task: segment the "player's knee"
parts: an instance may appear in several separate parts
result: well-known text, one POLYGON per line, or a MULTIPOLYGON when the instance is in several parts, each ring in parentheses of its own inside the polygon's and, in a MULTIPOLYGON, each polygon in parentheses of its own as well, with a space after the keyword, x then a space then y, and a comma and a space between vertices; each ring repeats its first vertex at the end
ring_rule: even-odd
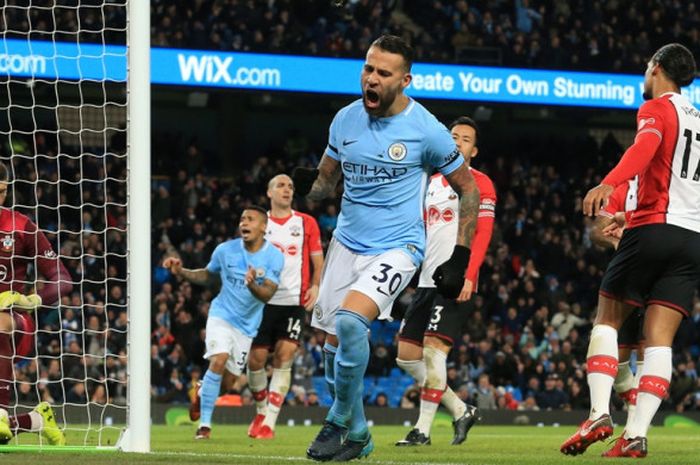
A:
POLYGON ((251 371, 256 371, 260 370, 264 368, 267 360, 267 355, 263 356, 257 356, 252 353, 248 359, 248 369, 251 371))
POLYGON ((283 354, 282 353, 278 354, 276 352, 273 362, 273 367, 276 369, 281 369, 286 370, 291 369, 294 359, 295 350, 291 350, 293 351, 288 351, 283 354))
POLYGON ((424 349, 424 354, 423 358, 426 366, 426 374, 425 387, 433 389, 443 389, 446 384, 446 366, 447 354, 436 348, 427 345, 424 349))
POLYGON ((349 312, 340 311, 336 318, 336 331, 341 343, 353 345, 361 343, 364 337, 365 341, 367 337, 367 330, 369 325, 363 320, 367 320, 363 316, 349 312))
POLYGON ((422 346, 416 344, 412 344, 407 342, 399 342, 398 346, 397 355, 397 364, 399 360, 408 362, 421 360, 423 356, 423 350, 422 346))
POLYGON ((213 372, 219 374, 223 374, 228 358, 228 354, 222 353, 224 354, 216 354, 210 358, 209 369, 213 372))
POLYGON ((451 351, 451 345, 446 342, 438 337, 430 336, 425 336, 423 342, 425 348, 430 347, 440 351, 447 354, 451 351))

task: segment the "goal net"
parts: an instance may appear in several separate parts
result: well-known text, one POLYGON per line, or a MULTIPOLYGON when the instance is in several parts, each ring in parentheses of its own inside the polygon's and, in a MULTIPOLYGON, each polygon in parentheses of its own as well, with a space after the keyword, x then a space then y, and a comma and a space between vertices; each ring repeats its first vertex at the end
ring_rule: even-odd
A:
MULTIPOLYGON (((12 418, 32 411, 41 401, 50 404, 69 446, 115 446, 130 420, 129 383, 133 381, 131 330, 131 264, 129 207, 128 112, 129 99, 128 0, 10 0, 0 3, 0 160, 8 169, 7 194, 0 218, 0 289, 49 296, 29 317, 35 324, 35 330, 17 320, 24 311, 15 307, 0 310, 14 319, 14 330, 10 336, 12 353, 0 353, 0 362, 11 361, 14 370, 0 378, 0 387, 9 386, 9 402, 3 407, 12 418), (50 241, 52 252, 42 248, 41 235, 50 241), (36 225, 36 233, 28 233, 32 223, 36 225), (56 256, 64 268, 55 263, 56 256)), ((16 421, 9 420, 15 434, 7 446, 49 447, 50 437, 34 432, 18 433, 16 421)), ((140 266, 148 268, 150 257, 145 256, 140 266)), ((139 201, 149 203, 148 193, 139 201)), ((150 314, 148 306, 139 310, 150 314)))

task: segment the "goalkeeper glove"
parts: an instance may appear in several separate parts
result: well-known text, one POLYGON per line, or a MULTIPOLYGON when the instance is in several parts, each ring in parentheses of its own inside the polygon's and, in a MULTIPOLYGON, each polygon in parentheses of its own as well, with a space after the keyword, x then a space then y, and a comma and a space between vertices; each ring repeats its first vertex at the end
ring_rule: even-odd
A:
POLYGON ((5 291, 0 294, 0 310, 5 310, 14 307, 29 311, 34 310, 43 304, 40 296, 36 294, 25 295, 15 291, 5 291))
POLYGON ((464 246, 456 245, 450 258, 445 262, 438 266, 432 276, 437 287, 437 291, 446 298, 453 299, 458 297, 464 284, 465 276, 465 271, 468 265, 470 257, 470 249, 464 246))
POLYGON ((313 168, 296 167, 292 174, 292 179, 294 184, 295 192, 302 197, 306 196, 310 191, 319 173, 318 169, 313 168))
POLYGON ((5 310, 9 309, 14 306, 17 300, 19 293, 10 290, 0 293, 0 310, 5 310))

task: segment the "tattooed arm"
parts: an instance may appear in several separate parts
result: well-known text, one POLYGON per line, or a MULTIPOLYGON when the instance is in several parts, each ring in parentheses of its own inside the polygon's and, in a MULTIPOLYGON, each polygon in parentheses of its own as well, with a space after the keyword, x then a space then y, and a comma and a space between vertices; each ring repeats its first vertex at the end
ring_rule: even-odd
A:
POLYGON ((460 195, 459 212, 459 220, 457 244, 469 248, 476 229, 480 199, 479 191, 472 175, 466 165, 462 166, 445 177, 452 188, 460 195))
POLYGON ((310 200, 319 201, 328 197, 335 190, 341 175, 340 162, 324 154, 318 166, 318 175, 310 191, 306 197, 310 200))

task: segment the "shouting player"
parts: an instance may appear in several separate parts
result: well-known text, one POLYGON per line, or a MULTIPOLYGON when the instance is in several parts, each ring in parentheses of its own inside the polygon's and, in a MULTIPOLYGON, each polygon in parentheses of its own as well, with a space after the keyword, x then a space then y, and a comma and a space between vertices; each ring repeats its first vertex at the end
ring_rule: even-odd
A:
MULTIPOLYGON (((60 301, 61 296, 68 295, 72 289, 70 274, 52 248, 44 233, 25 215, 7 208, 0 208, 0 293, 0 370, 0 443, 5 443, 16 434, 26 432, 40 432, 49 445, 65 445, 64 432, 57 426, 53 410, 47 402, 42 402, 30 413, 9 417, 5 409, 9 407, 14 377, 13 363, 15 357, 23 358, 32 356, 35 334, 35 322, 32 313, 38 310, 42 304, 53 305, 60 301), (27 282, 27 268, 31 263, 42 277, 43 287, 39 289, 25 289, 27 282)), ((6 165, 0 162, 0 205, 4 204, 7 196, 10 173, 6 165)))
POLYGON ((672 371, 672 341, 683 317, 689 314, 695 292, 700 282, 700 112, 680 92, 680 88, 693 82, 696 70, 693 54, 685 47, 674 43, 661 47, 648 63, 644 79, 644 95, 647 100, 638 110, 636 140, 617 165, 598 186, 588 192, 583 203, 584 214, 595 216, 617 186, 639 175, 638 204, 630 219, 601 283, 597 316, 591 333, 587 363, 591 402, 591 413, 575 434, 562 444, 561 452, 573 455, 583 453, 590 444, 608 437, 614 432, 609 410, 611 388, 617 373, 618 354, 617 341, 619 328, 635 307, 645 307, 644 324, 645 348, 636 407, 626 429, 606 457, 643 457, 647 455, 647 430, 662 400, 667 394, 672 371))
POLYGON ((248 430, 248 435, 258 439, 272 439, 278 414, 291 384, 291 368, 305 323, 305 311, 311 311, 317 300, 323 260, 323 254, 318 224, 315 219, 306 214, 294 211, 291 207, 294 191, 292 179, 283 173, 269 180, 267 194, 271 202, 268 221, 266 239, 283 252, 285 261, 277 291, 265 307, 261 326, 253 342, 248 362, 248 382, 256 403, 257 413, 248 430), (273 350, 273 371, 268 390, 267 375, 265 368, 270 349, 273 350))
POLYGON ((412 48, 400 37, 385 35, 374 41, 368 50, 361 74, 362 98, 341 109, 331 123, 328 145, 317 170, 297 168, 294 174, 294 183, 298 193, 312 200, 321 200, 334 191, 342 174, 344 181, 344 191, 340 213, 322 277, 319 298, 312 317, 312 325, 330 334, 324 347, 326 375, 335 398, 322 429, 307 450, 307 455, 314 460, 345 461, 368 455, 373 447, 363 408, 363 378, 369 359, 368 329, 372 320, 389 316, 393 302, 408 283, 423 259, 425 235, 422 213, 428 174, 434 169, 439 170, 460 196, 458 236, 451 258, 437 268, 434 275, 439 293, 454 298, 460 294, 470 253, 469 246, 475 229, 479 195, 473 178, 446 128, 422 106, 403 93, 411 81, 412 48))
MULTIPOLYGON (((457 239, 458 197, 443 175, 437 174, 431 178, 425 203, 425 213, 427 224, 426 258, 422 266, 418 288, 403 320, 399 338, 397 364, 416 379, 421 388, 420 414, 416 425, 403 440, 396 442, 397 446, 429 445, 431 425, 441 401, 453 416, 454 435, 452 445, 462 444, 477 418, 477 409, 464 404, 447 384, 446 359, 454 343, 462 334, 462 329, 469 314, 468 309, 462 304, 437 294, 432 276, 437 266, 448 259, 457 239)), ((493 184, 488 176, 470 167, 471 159, 477 155, 478 128, 475 122, 469 117, 461 117, 450 124, 450 132, 474 178, 479 189, 480 203, 476 230, 471 243, 471 255, 466 273, 464 286, 457 300, 462 302, 470 300, 478 282, 478 271, 484 259, 492 235, 495 215, 496 195, 493 184)))
POLYGON ((198 394, 201 400, 201 412, 200 425, 195 435, 195 439, 209 439, 211 432, 211 420, 215 402, 219 395, 223 375, 225 370, 235 377, 239 377, 246 365, 246 359, 261 322, 264 304, 271 299, 277 289, 284 262, 283 254, 264 238, 267 225, 267 213, 262 207, 252 206, 242 212, 239 224, 240 238, 227 241, 217 246, 206 268, 192 270, 183 268, 179 258, 167 257, 162 265, 175 275, 195 284, 213 286, 221 279, 221 291, 212 301, 206 324, 206 353, 204 357, 209 360, 209 368, 205 374, 198 394))

